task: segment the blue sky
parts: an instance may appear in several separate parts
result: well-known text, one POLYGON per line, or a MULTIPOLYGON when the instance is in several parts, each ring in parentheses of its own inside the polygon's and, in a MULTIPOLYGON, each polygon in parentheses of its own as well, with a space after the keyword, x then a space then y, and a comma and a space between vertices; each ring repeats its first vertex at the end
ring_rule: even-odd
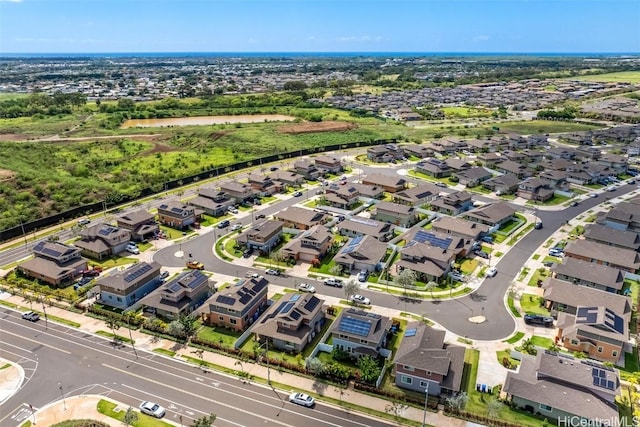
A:
POLYGON ((523 52, 640 52, 640 0, 307 0, 0 0, 0 53, 165 52, 523 52))

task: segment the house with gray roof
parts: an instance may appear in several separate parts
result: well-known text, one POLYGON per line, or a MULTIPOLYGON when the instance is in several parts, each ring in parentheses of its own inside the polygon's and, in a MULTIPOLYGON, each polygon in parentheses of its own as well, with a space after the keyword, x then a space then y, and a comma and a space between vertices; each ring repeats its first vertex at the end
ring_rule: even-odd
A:
POLYGON ((524 356, 517 372, 508 371, 502 391, 507 394, 509 400, 519 409, 538 414, 555 423, 559 420, 572 419, 580 425, 597 425, 598 421, 618 420, 619 414, 615 400, 620 394, 620 380, 618 371, 605 365, 586 360, 582 360, 548 351, 539 351, 536 356, 524 356))
POLYGON ((158 220, 161 224, 178 229, 184 229, 195 223, 197 220, 197 216, 195 207, 191 205, 188 205, 178 200, 169 200, 171 201, 164 202, 158 206, 158 220))
POLYGON ((224 192, 211 188, 202 188, 198 190, 197 196, 189 200, 188 204, 198 209, 211 216, 218 217, 226 214, 229 207, 235 205, 235 200, 230 197, 224 192))
POLYGON ((100 260, 119 253, 125 251, 131 239, 131 231, 119 228, 108 224, 101 223, 82 228, 80 239, 75 241, 74 245, 82 250, 83 254, 89 257, 100 260))
POLYGON ((198 308, 215 290, 215 282, 208 276, 197 270, 190 270, 182 273, 177 277, 163 284, 158 288, 140 300, 139 304, 143 307, 143 311, 168 320, 173 320, 184 314, 189 314, 198 308))
POLYGON ((443 393, 450 394, 460 392, 464 363, 465 347, 444 343, 445 335, 445 330, 437 330, 421 322, 409 322, 406 327, 403 337, 394 359, 395 382, 396 386, 414 391, 423 393, 428 390, 429 395, 438 396, 443 393))
POLYGON ((281 249, 281 253, 288 259, 299 260, 309 262, 322 259, 327 253, 333 242, 333 236, 327 228, 321 225, 316 225, 302 232, 287 242, 281 249))
POLYGON ((331 215, 322 211, 308 209, 296 206, 290 206, 273 215, 276 220, 282 221, 285 228, 292 228, 300 230, 307 230, 316 225, 325 224, 332 219, 331 215))
POLYGON ((414 227, 405 232, 401 237, 407 247, 412 242, 426 243, 453 252, 456 257, 465 255, 470 248, 473 240, 466 238, 437 231, 432 229, 428 230, 414 227))
POLYGON ((315 165, 319 170, 323 170, 327 172, 337 174, 343 171, 343 167, 340 159, 333 156, 327 155, 320 155, 313 158, 315 165))
POLYGON ((252 185, 248 183, 243 183, 236 181, 228 181, 220 184, 220 190, 225 193, 231 198, 238 204, 242 204, 249 200, 253 199, 259 194, 258 190, 254 189, 252 185))
POLYGON ((368 235, 354 237, 341 248, 333 259, 335 263, 342 266, 344 270, 348 272, 365 270, 372 272, 379 270, 383 259, 387 250, 387 245, 368 235))
POLYGON ((479 240, 481 236, 489 231, 489 226, 475 222, 473 222, 460 218, 444 216, 434 220, 431 224, 434 231, 461 237, 466 239, 475 240, 479 240))
POLYGON ((294 172, 302 176, 308 180, 316 180, 320 177, 322 173, 316 166, 314 162, 307 158, 299 158, 293 163, 294 172))
POLYGON ((159 230, 159 227, 155 220, 155 215, 143 209, 138 210, 121 215, 116 217, 117 226, 122 229, 129 230, 131 234, 132 240, 141 241, 152 239, 159 230))
POLYGON ((452 172, 451 168, 447 165, 444 161, 433 158, 429 158, 419 162, 415 164, 415 169, 416 171, 435 178, 442 178, 450 176, 452 172))
MULTIPOLYGON (((437 282, 444 277, 451 269, 451 265, 456 260, 456 255, 455 251, 449 250, 438 244, 433 245, 428 241, 421 242, 414 240, 400 249, 400 259, 395 263, 398 273, 405 269, 409 269, 415 272, 418 280, 425 282, 433 281, 437 282)), ((444 243, 447 247, 449 243, 444 243)))
POLYGON ((477 155, 477 160, 481 162, 485 167, 493 168, 496 164, 505 160, 505 158, 499 153, 495 152, 491 152, 485 153, 484 152, 477 155))
POLYGON ((236 242, 250 250, 256 249, 264 254, 268 253, 280 242, 283 231, 284 222, 280 221, 267 219, 253 225, 236 237, 236 242))
POLYGON ((273 181, 281 183, 285 187, 300 187, 305 181, 305 177, 293 171, 279 170, 274 172, 270 175, 273 181))
POLYGON ((285 186, 281 182, 273 180, 271 176, 261 171, 256 170, 249 174, 248 179, 248 183, 254 191, 256 196, 265 196, 272 195, 276 193, 282 192, 285 186))
POLYGON ((288 352, 301 353, 307 345, 311 343, 316 335, 320 332, 325 321, 324 301, 311 293, 290 293, 274 303, 270 307, 257 321, 252 329, 257 341, 263 344, 268 341, 268 347, 288 352))
POLYGON ((454 216, 466 211, 472 207, 472 195, 466 191, 454 191, 456 192, 449 193, 441 197, 430 202, 430 209, 436 212, 454 216))
POLYGON ((490 172, 483 167, 471 167, 471 168, 457 172, 453 175, 458 178, 460 184, 464 185, 467 187, 474 187, 489 179, 493 176, 490 172))
POLYGON ((564 249, 565 256, 580 260, 616 268, 632 273, 637 272, 640 267, 640 253, 632 250, 610 246, 600 243, 588 240, 576 240, 570 242, 564 249))
POLYGON ((384 196, 384 188, 380 186, 376 185, 363 184, 359 183, 353 183, 351 186, 355 188, 358 192, 360 196, 373 199, 382 199, 384 196))
POLYGON ((118 270, 111 273, 98 279, 96 283, 100 290, 98 301, 102 304, 115 308, 125 310, 142 298, 157 288, 163 282, 160 275, 161 265, 156 262, 140 262, 130 266, 124 270, 118 270))
POLYGON ((407 187, 407 181, 403 178, 396 176, 387 175, 376 173, 372 173, 361 179, 362 183, 382 187, 386 191, 391 193, 395 193, 401 191, 407 187))
POLYGON ((381 201, 376 204, 373 219, 404 227, 409 227, 416 223, 417 218, 417 214, 414 207, 390 202, 385 201, 381 201))
POLYGON ((462 215, 462 218, 472 222, 475 222, 493 227, 498 227, 512 219, 516 213, 516 209, 509 204, 504 202, 498 202, 496 203, 488 204, 471 210, 466 212, 462 215))
POLYGON ((75 277, 79 276, 81 271, 87 269, 87 260, 81 257, 81 250, 76 247, 59 242, 55 242, 46 240, 41 240, 33 248, 33 258, 18 264, 18 270, 28 277, 42 281, 54 286, 65 286, 71 283, 75 277))
POLYGON ((333 323, 330 329, 333 347, 346 352, 354 359, 367 355, 377 359, 381 351, 387 347, 387 334, 390 329, 392 322, 391 318, 374 313, 354 308, 348 308, 341 311, 338 317, 333 323))
POLYGON ((393 202, 413 206, 418 206, 424 203, 437 199, 441 193, 441 189, 435 185, 430 183, 425 183, 417 186, 408 188, 393 194, 393 202))
POLYGON ((569 257, 564 257, 562 264, 555 264, 551 269, 555 278, 573 283, 580 286, 584 286, 597 289, 608 292, 620 293, 624 285, 625 273, 619 269, 590 262, 584 261, 569 257))
POLYGON ((200 311, 205 324, 213 326, 219 326, 242 332, 255 322, 261 313, 265 311, 267 307, 268 287, 268 280, 261 276, 260 277, 248 279, 242 279, 238 282, 221 290, 209 298, 205 303, 200 311))
POLYGON ((518 186, 517 196, 528 200, 541 201, 546 201, 550 199, 554 196, 554 189, 551 188, 549 182, 540 179, 536 177, 529 177, 522 181, 518 186))
POLYGON ((393 225, 389 223, 374 220, 357 216, 354 216, 337 224, 338 232, 342 235, 350 237, 365 236, 365 235, 370 236, 382 242, 390 240, 393 236, 393 225))
POLYGON ((637 196, 618 204, 598 218, 597 222, 601 223, 609 227, 621 230, 627 230, 636 232, 640 232, 640 197, 637 196))
POLYGON ((420 158, 424 158, 428 157, 433 156, 433 151, 428 145, 416 144, 408 144, 406 145, 402 145, 402 149, 403 149, 406 155, 414 156, 420 158))
POLYGON ((588 224, 585 228, 584 233, 584 237, 588 240, 594 241, 605 245, 628 249, 636 251, 640 251, 640 234, 632 231, 615 229, 599 224, 588 224))
POLYGON ((495 170, 504 174, 511 174, 516 176, 520 180, 530 175, 530 171, 528 167, 523 163, 517 162, 510 160, 504 160, 496 165, 494 168, 495 170))
POLYGON ((503 175, 494 177, 483 181, 482 186, 494 192, 499 195, 507 194, 511 194, 517 191, 520 180, 517 176, 509 173, 503 175))

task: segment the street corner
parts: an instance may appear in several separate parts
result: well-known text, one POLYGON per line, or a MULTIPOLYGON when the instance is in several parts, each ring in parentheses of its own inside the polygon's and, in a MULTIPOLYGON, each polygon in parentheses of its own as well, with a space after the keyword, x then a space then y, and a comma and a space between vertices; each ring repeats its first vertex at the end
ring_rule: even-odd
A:
POLYGON ((102 396, 94 395, 83 395, 79 396, 71 396, 64 399, 55 401, 41 408, 36 408, 30 417, 33 425, 42 426, 47 426, 56 424, 64 421, 84 419, 92 419, 114 427, 122 425, 120 421, 101 414, 98 410, 98 403, 103 399, 108 400, 116 404, 120 403, 110 399, 106 399, 102 396))
POLYGON ((10 362, 10 361, 0 358, 0 404, 18 391, 24 379, 24 372, 22 368, 19 364, 10 362))

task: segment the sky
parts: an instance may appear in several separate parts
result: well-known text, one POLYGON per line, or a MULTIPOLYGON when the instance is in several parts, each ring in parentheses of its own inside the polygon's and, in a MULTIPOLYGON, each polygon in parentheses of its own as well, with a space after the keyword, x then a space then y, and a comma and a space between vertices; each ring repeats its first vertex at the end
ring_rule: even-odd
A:
POLYGON ((0 0, 0 53, 205 52, 445 52, 576 53, 587 52, 620 53, 640 53, 640 0, 0 0))

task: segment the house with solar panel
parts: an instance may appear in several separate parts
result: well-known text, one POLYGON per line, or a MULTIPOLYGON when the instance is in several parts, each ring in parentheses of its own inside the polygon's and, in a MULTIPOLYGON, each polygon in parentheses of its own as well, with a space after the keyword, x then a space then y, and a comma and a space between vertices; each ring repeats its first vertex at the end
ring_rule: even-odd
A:
POLYGON ((177 277, 163 284, 158 288, 140 300, 139 303, 142 307, 144 312, 162 318, 169 320, 173 320, 184 314, 189 314, 202 305, 205 301, 215 290, 215 282, 208 276, 197 270, 190 270, 182 273, 177 277))
POLYGON ((311 293, 289 293, 271 306, 251 329, 256 336, 256 340, 261 343, 269 342, 268 347, 289 352, 300 353, 305 349, 306 345, 311 343, 316 335, 320 332, 325 321, 325 312, 323 308, 324 301, 311 293))
POLYGON ((513 405, 522 410, 541 415, 551 423, 556 423, 563 420, 571 420, 572 425, 589 426, 615 424, 601 424, 597 421, 611 423, 619 420, 619 413, 615 400, 620 394, 621 389, 619 373, 616 369, 592 361, 576 359, 570 356, 556 353, 547 350, 538 352, 536 356, 524 355, 517 373, 509 370, 502 390, 513 405))
POLYGON ((153 291, 162 283, 161 274, 161 265, 156 262, 141 262, 133 265, 122 271, 115 271, 108 275, 104 276, 97 280, 96 284, 100 290, 98 301, 102 304, 119 309, 127 309, 139 300, 153 291))
POLYGON ((87 227, 81 230, 81 235, 80 239, 75 241, 74 245, 82 250, 82 254, 98 260, 112 256, 124 251, 131 240, 131 231, 102 223, 87 227))
POLYGON ((417 206, 429 202, 438 198, 442 189, 433 184, 429 183, 425 183, 418 186, 408 188, 393 194, 393 202, 413 206, 417 206))
POLYGON ((138 210, 121 215, 116 218, 118 227, 130 231, 133 240, 139 241, 150 240, 158 233, 159 227, 155 220, 155 215, 150 213, 143 209, 138 210))
POLYGON ((178 200, 173 200, 163 203, 158 206, 158 221, 162 224, 179 230, 186 229, 197 221, 196 207, 185 204, 178 200))
POLYGON ((281 252, 286 259, 290 259, 310 262, 322 259, 327 253, 333 242, 333 234, 323 225, 317 225, 307 230, 302 232, 282 246, 281 252))
POLYGON ((196 209, 200 210, 209 215, 215 217, 225 215, 229 207, 234 205, 234 200, 224 192, 211 188, 202 188, 198 190, 197 196, 189 200, 188 204, 196 209))
POLYGON ((342 221, 337 224, 338 231, 341 235, 354 238, 358 236, 370 236, 382 242, 390 240, 393 236, 393 225, 386 222, 377 221, 370 219, 357 216, 354 216, 349 219, 342 221))
POLYGON ((443 393, 452 394, 461 391, 461 384, 464 367, 465 347, 444 343, 446 331, 434 329, 422 322, 410 322, 406 327, 404 335, 395 356, 394 362, 395 384, 399 387, 423 393, 428 390, 429 395, 438 396, 443 393))
POLYGON ((381 242, 371 236, 367 235, 365 236, 358 236, 351 239, 347 244, 342 247, 334 257, 333 260, 337 265, 341 265, 346 272, 366 270, 371 273, 382 269, 383 264, 382 262, 387 251, 387 244, 381 242))
POLYGON ((426 241, 420 242, 414 240, 400 249, 400 259, 394 265, 398 273, 405 269, 409 269, 415 272, 418 280, 425 282, 433 281, 437 282, 446 276, 456 259, 456 252, 441 246, 448 246, 447 242, 442 242, 437 245, 432 245, 426 241))
POLYGON ((18 270, 27 277, 39 280, 54 286, 65 286, 73 281, 75 277, 79 276, 81 271, 87 269, 87 260, 81 257, 81 251, 79 248, 62 243, 45 240, 37 243, 33 248, 33 258, 23 262, 18 265, 18 270))
POLYGON ((346 352, 353 358, 357 358, 368 355, 374 358, 381 356, 386 357, 391 353, 387 348, 387 334, 391 327, 392 319, 375 313, 368 312, 354 308, 350 308, 342 310, 339 316, 333 323, 331 327, 332 343, 333 347, 346 352))
POLYGON ((321 196, 321 200, 336 208, 348 210, 359 201, 360 194, 356 187, 350 184, 345 185, 341 185, 333 183, 325 188, 325 194, 321 196))
POLYGON ((433 229, 427 230, 420 228, 412 228, 402 236, 406 246, 417 243, 425 243, 429 245, 441 248, 441 249, 451 251, 455 254, 456 258, 465 256, 470 250, 473 240, 460 237, 435 231, 433 229))
POLYGON ((220 326, 241 332, 247 329, 267 307, 268 280, 262 277, 248 279, 242 280, 224 289, 210 297, 205 303, 201 311, 204 322, 209 325, 216 326, 220 326))
POLYGON ((323 174, 310 159, 304 158, 300 158, 295 161, 293 165, 294 172, 302 176, 308 180, 316 180, 323 174))
POLYGON ((226 194, 238 204, 242 204, 249 200, 254 199, 259 193, 250 184, 246 183, 242 183, 235 181, 230 181, 220 184, 220 190, 226 194))
POLYGON ((265 220, 253 225, 236 237, 236 242, 247 249, 252 250, 257 250, 264 254, 269 253, 280 241, 282 236, 284 223, 282 221, 270 220, 265 220))

